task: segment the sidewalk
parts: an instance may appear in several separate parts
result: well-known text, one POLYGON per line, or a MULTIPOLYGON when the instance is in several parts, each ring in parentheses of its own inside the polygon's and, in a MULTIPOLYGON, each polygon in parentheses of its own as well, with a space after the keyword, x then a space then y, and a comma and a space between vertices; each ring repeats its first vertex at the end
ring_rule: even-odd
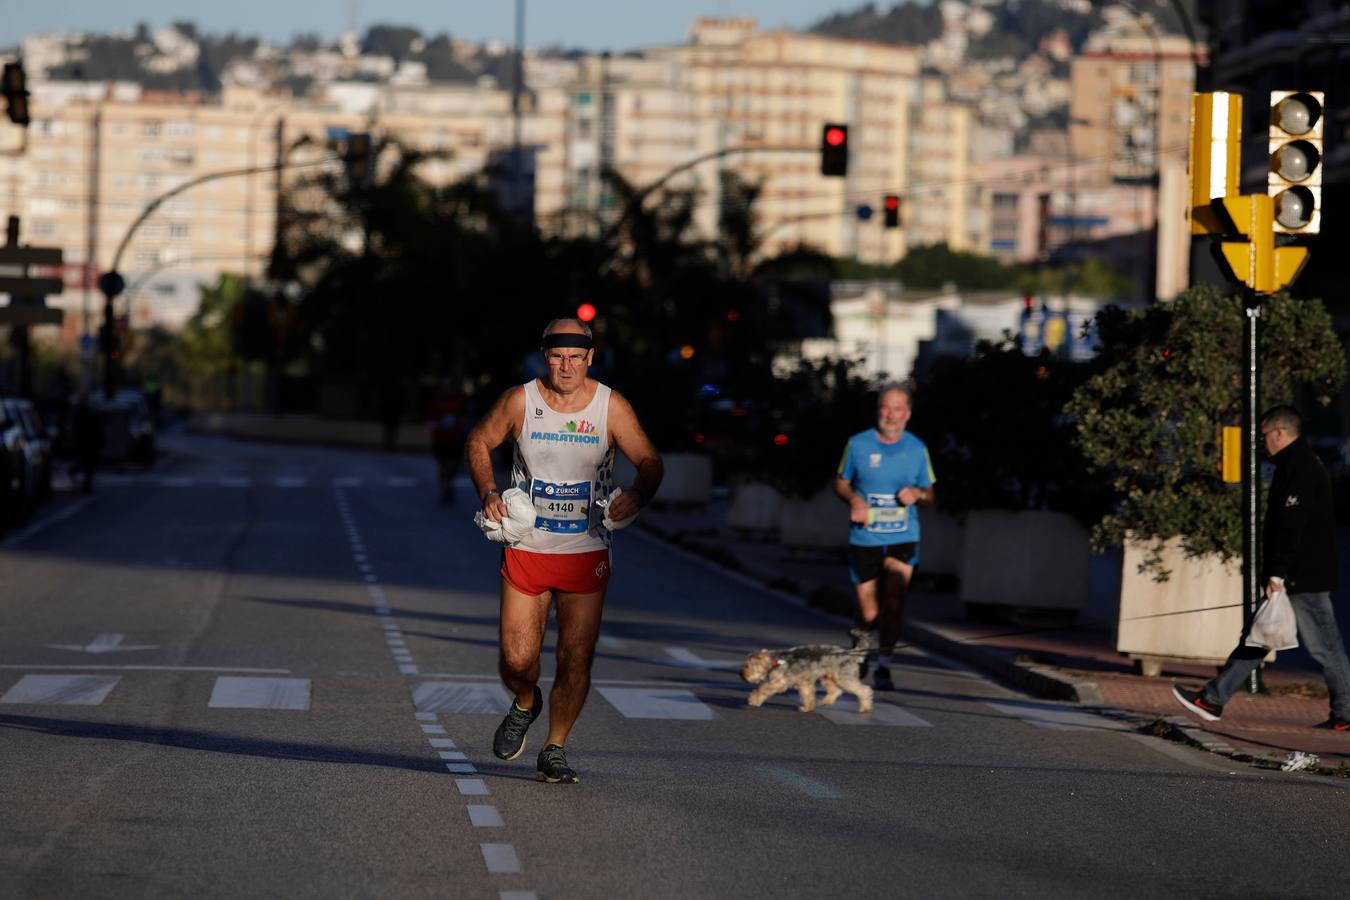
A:
MULTIPOLYGON (((1325 685, 1317 671, 1296 671, 1279 663, 1264 670, 1265 694, 1238 694, 1231 699, 1220 722, 1204 723, 1186 713, 1170 694, 1174 682, 1196 687, 1214 674, 1214 667, 1178 664, 1165 666, 1160 678, 1139 675, 1133 661, 1115 652, 1111 623, 1083 621, 1073 625, 1024 625, 969 620, 955 592, 922 576, 922 568, 906 604, 904 638, 917 645, 939 651, 1038 696, 1071 701, 1135 723, 1140 728, 1256 765, 1279 766, 1295 750, 1318 755, 1322 772, 1344 766, 1350 776, 1350 734, 1326 732, 1310 727, 1328 717, 1325 685)), ((637 521, 645 531, 839 617, 840 643, 845 637, 853 602, 842 553, 788 550, 769 539, 742 534, 726 527, 726 498, 717 495, 706 509, 650 506, 637 521)))

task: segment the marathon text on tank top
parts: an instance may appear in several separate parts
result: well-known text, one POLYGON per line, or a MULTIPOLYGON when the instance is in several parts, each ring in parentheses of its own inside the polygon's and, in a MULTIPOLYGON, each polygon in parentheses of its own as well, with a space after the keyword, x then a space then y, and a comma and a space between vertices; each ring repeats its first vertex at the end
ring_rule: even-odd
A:
POLYGON ((609 443, 607 419, 611 389, 597 382, 594 396, 582 411, 564 413, 553 410, 545 402, 536 380, 524 384, 525 408, 520 436, 516 444, 512 475, 512 484, 529 494, 535 510, 534 529, 526 539, 515 546, 521 550, 545 553, 582 553, 609 547, 610 534, 601 524, 605 513, 593 501, 607 497, 612 489, 613 449, 609 443))

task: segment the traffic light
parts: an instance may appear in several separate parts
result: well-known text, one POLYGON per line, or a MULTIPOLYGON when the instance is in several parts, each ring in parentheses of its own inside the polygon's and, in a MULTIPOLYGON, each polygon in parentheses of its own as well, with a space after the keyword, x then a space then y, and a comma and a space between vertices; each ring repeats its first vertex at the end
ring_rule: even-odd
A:
POLYGON ((1214 199, 1237 195, 1240 191, 1240 162, 1242 111, 1242 96, 1231 92, 1198 92, 1192 94, 1188 167, 1190 231, 1192 235, 1222 234, 1222 225, 1211 204, 1214 199))
POLYGON ((592 303, 580 303, 576 310, 576 318, 582 322, 588 323, 594 320, 597 315, 597 309, 592 303))
POLYGON ((29 93, 26 89, 26 76, 21 62, 5 63, 0 79, 0 91, 6 99, 10 122, 26 127, 30 122, 28 103, 29 93))
POLYGON ((1324 115, 1323 92, 1282 90, 1270 92, 1269 161, 1267 192, 1274 200, 1274 231, 1287 234, 1317 234, 1320 230, 1320 216, 1324 115))
POLYGON ((1272 294, 1287 287, 1298 275, 1308 257, 1308 248, 1303 246, 1274 246, 1274 200, 1268 195, 1252 194, 1218 198, 1213 201, 1214 210, 1222 222, 1225 234, 1239 240, 1224 240, 1221 245, 1222 254, 1236 280, 1260 294, 1272 294))
POLYGON ((350 186, 354 188, 367 186, 372 182, 373 168, 373 151, 371 134, 363 132, 347 134, 344 161, 350 186))
POLYGON ((901 221, 901 203, 899 195, 889 194, 884 197, 883 203, 884 221, 884 227, 888 229, 892 229, 900 227, 901 221))
POLYGON ((848 157, 848 125, 827 122, 822 129, 820 148, 820 171, 823 176, 832 177, 843 177, 847 175, 848 157))

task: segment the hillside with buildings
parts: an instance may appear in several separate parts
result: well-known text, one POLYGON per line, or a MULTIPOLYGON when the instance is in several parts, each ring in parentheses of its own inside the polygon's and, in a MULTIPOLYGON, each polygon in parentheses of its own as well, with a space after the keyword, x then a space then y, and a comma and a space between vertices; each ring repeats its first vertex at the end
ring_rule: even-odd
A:
POLYGON ((131 307, 135 324, 182 321, 196 306, 196 284, 229 270, 260 277, 274 242, 280 200, 357 131, 426 154, 417 172, 432 185, 483 178, 547 234, 597 234, 618 215, 611 170, 636 187, 658 183, 694 194, 693 228, 704 237, 717 235, 727 170, 759 189, 754 208, 755 253, 765 258, 800 246, 866 264, 892 264, 913 247, 941 244, 1008 262, 1064 261, 1089 244, 1120 268, 1140 272, 1137 296, 1175 289, 1168 256, 1154 240, 1159 204, 1168 204, 1178 164, 1184 181, 1186 112, 1197 48, 1176 33, 1159 4, 1097 5, 1081 0, 949 0, 927 6, 868 7, 833 16, 804 32, 762 30, 753 19, 697 19, 684 42, 601 54, 547 48, 523 56, 523 95, 513 97, 514 53, 506 44, 476 44, 386 24, 332 41, 298 36, 282 48, 247 36, 201 34, 189 23, 112 35, 32 35, 18 49, 30 74, 33 119, 24 153, 0 156, 0 176, 24 222, 25 241, 63 245, 76 288, 106 266, 134 218, 154 198, 212 172, 283 162, 284 172, 212 181, 165 204, 128 244, 120 268, 149 300, 131 307), (822 178, 817 149, 825 121, 850 124, 848 177, 822 178), (901 197, 900 228, 884 228, 876 211, 889 194, 901 197))

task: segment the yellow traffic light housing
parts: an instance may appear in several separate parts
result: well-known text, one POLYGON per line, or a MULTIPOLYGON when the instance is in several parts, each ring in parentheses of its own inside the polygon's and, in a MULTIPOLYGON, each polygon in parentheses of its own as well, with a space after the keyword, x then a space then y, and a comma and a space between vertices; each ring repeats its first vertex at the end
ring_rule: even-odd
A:
POLYGON ((1240 160, 1242 113, 1242 95, 1230 92, 1193 93, 1191 98, 1190 149, 1188 164, 1189 195, 1188 212, 1192 235, 1222 234, 1223 228, 1210 203, 1216 198, 1236 196, 1240 189, 1240 160))
POLYGON ((1224 240, 1221 246, 1222 253, 1235 278, 1259 294, 1272 294, 1288 286, 1298 274, 1308 258, 1308 248, 1300 246, 1274 247, 1274 198, 1267 195, 1254 194, 1218 198, 1213 201, 1212 207, 1227 236, 1245 238, 1245 240, 1224 240))
POLYGON ((1283 90, 1270 92, 1269 165, 1267 192, 1274 200, 1274 230, 1286 234, 1318 234, 1320 227, 1324 114, 1324 93, 1317 91, 1298 91, 1283 90))

